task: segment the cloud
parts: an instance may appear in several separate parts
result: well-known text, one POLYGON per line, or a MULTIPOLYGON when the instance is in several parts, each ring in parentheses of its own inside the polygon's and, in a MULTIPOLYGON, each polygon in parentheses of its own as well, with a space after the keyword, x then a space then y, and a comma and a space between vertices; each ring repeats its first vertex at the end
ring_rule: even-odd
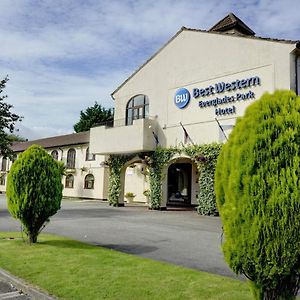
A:
POLYGON ((110 97, 111 92, 183 26, 205 29, 209 28, 231 11, 241 18, 260 36, 294 39, 299 39, 298 0, 260 0, 224 1, 214 0, 210 1, 198 0, 183 1, 177 0, 148 1, 83 0, 0 0, 0 39, 1 50, 0 63, 0 77, 9 74, 10 80, 7 89, 9 100, 15 107, 15 111, 24 116, 22 125, 27 138, 33 138, 72 132, 73 124, 78 120, 80 111, 93 104, 95 100, 108 107, 114 104, 110 97))

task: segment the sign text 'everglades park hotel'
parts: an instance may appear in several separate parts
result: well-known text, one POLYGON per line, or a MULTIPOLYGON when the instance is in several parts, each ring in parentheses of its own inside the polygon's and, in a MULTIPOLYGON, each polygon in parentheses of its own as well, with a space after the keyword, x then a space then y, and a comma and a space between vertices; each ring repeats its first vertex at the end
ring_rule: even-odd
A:
MULTIPOLYGON (((251 89, 244 93, 240 90, 251 88, 261 84, 261 80, 259 76, 255 76, 244 79, 238 79, 234 81, 230 82, 219 82, 204 88, 193 88, 192 93, 194 99, 200 98, 199 105, 200 108, 214 107, 216 116, 236 113, 236 108, 234 104, 235 102, 239 101, 255 99, 255 94, 251 89), (220 94, 228 92, 233 92, 236 91, 235 95, 226 95, 222 97, 218 95, 220 94), (217 106, 221 105, 232 105, 222 108, 217 106), (212 98, 207 100, 202 99, 211 96, 212 98)), ((176 91, 174 98, 174 102, 177 107, 181 109, 185 108, 188 105, 191 98, 191 95, 188 89, 184 88, 181 88, 176 91)))

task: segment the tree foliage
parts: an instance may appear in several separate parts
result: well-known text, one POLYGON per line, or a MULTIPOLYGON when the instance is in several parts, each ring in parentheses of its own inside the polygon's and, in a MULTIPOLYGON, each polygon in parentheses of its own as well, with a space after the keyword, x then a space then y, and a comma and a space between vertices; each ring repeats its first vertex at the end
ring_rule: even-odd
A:
POLYGON ((80 132, 87 131, 93 126, 98 123, 104 122, 105 121, 109 121, 113 120, 113 110, 102 107, 102 105, 95 102, 94 106, 88 107, 85 111, 81 111, 80 114, 80 120, 74 125, 74 129, 76 133, 80 132))
POLYGON ((290 91, 278 91, 273 94, 266 94, 259 100, 249 106, 243 118, 239 119, 228 141, 222 149, 217 164, 215 186, 218 206, 224 227, 225 239, 223 250, 226 259, 232 269, 237 273, 241 273, 250 279, 252 288, 256 299, 295 299, 300 283, 300 98, 290 91))
POLYGON ((10 148, 11 144, 11 140, 9 137, 9 133, 13 133, 15 126, 16 122, 21 119, 18 115, 11 112, 12 105, 5 102, 6 97, 8 96, 2 94, 4 89, 5 88, 8 81, 8 77, 6 77, 6 78, 0 81, 0 155, 4 156, 5 157, 12 157, 13 153, 11 149, 10 148))
POLYGON ((41 147, 37 145, 33 145, 23 152, 13 164, 8 175, 7 184, 7 198, 9 211, 13 217, 20 220, 24 228, 24 232, 28 237, 30 243, 36 243, 38 235, 43 228, 44 224, 60 209, 62 194, 62 187, 61 178, 63 170, 63 166, 61 162, 56 161, 41 147))
POLYGON ((27 141, 25 138, 16 134, 9 134, 8 136, 8 140, 11 142, 23 142, 27 141))

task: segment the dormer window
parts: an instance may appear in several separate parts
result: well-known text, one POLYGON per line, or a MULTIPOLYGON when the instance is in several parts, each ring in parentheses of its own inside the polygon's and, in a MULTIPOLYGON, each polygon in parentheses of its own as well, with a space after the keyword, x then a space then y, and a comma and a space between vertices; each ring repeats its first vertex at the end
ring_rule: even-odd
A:
POLYGON ((131 125, 133 124, 133 120, 142 119, 143 119, 149 116, 149 101, 147 96, 145 95, 137 95, 129 100, 126 107, 126 125, 131 125))

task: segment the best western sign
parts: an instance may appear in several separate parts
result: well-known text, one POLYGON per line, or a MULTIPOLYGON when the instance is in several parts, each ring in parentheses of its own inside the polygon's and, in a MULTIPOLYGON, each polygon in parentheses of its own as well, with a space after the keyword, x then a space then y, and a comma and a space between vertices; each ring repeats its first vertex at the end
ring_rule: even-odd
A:
MULTIPOLYGON (((256 76, 243 79, 238 79, 234 81, 230 82, 219 82, 204 88, 194 88, 192 91, 193 97, 196 99, 200 98, 199 105, 200 108, 215 107, 215 113, 217 116, 229 114, 232 114, 236 112, 236 108, 233 104, 237 101, 249 100, 250 99, 255 99, 255 93, 249 89, 247 92, 243 92, 244 89, 248 89, 256 86, 261 84, 261 80, 259 76, 256 76), (235 92, 235 94, 228 96, 227 95, 223 96, 219 95, 226 92, 235 92), (221 108, 217 106, 231 104, 231 107, 221 108), (206 100, 209 96, 213 97, 207 100, 206 100)), ((190 93, 186 88, 182 88, 177 90, 174 98, 174 102, 177 107, 181 109, 187 106, 191 98, 190 93)))

